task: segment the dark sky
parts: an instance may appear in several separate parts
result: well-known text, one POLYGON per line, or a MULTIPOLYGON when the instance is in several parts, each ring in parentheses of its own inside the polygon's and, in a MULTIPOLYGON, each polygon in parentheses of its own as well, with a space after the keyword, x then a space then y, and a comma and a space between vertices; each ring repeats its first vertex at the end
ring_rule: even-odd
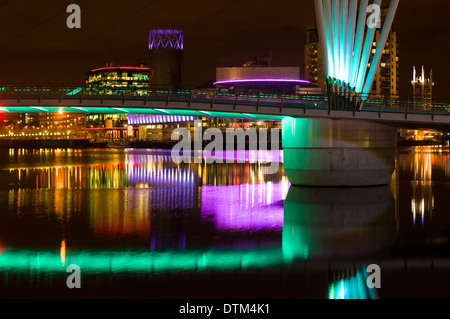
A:
MULTIPOLYGON (((0 0, 0 83, 35 83, 39 82, 66 83, 83 82, 85 73, 91 69, 104 66, 107 61, 113 62, 117 65, 129 65, 148 61, 148 30, 158 28, 178 28, 184 30, 185 56, 184 85, 189 86, 201 84, 215 78, 215 66, 239 66, 245 56, 263 55, 272 50, 274 66, 299 66, 304 69, 304 47, 306 25, 315 23, 314 0, 161 0, 157 1, 145 0, 94 0, 75 1, 49 0, 0 0), (65 10, 70 3, 79 3, 82 10, 82 29, 67 29, 66 22, 68 15, 65 10)), ((411 93, 412 65, 433 68, 436 96, 439 101, 450 102, 450 79, 444 76, 450 73, 448 58, 450 50, 450 0, 401 0, 394 27, 400 36, 400 66, 401 94, 406 97, 411 93)))

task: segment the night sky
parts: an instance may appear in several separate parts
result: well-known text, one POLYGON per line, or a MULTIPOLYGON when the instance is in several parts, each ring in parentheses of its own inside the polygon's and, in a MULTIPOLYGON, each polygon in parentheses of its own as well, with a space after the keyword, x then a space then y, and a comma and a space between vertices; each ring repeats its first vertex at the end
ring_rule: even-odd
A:
MULTIPOLYGON (((306 25, 315 23, 314 0, 308 0, 161 0, 157 1, 145 0, 117 1, 113 0, 77 1, 45 0, 0 0, 0 83, 83 83, 85 72, 112 62, 117 65, 130 65, 148 61, 148 30, 162 28, 176 28, 184 30, 185 62, 184 86, 191 87, 214 79, 216 66, 240 66, 244 57, 262 55, 272 51, 274 66, 300 66, 304 70, 304 50, 306 25), (72 3, 80 4, 82 12, 82 29, 68 29, 65 22, 70 13, 65 13, 67 6, 72 3)), ((394 26, 400 37, 400 68, 401 96, 406 97, 411 94, 412 66, 426 65, 427 71, 432 67, 435 85, 435 95, 438 101, 450 103, 450 80, 444 76, 450 73, 448 54, 450 50, 450 23, 448 16, 450 9, 450 0, 401 0, 394 26)))

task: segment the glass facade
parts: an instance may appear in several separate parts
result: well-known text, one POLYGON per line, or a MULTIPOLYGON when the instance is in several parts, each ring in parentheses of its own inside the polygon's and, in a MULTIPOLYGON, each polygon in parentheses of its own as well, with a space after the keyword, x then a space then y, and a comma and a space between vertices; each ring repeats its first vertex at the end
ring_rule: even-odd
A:
POLYGON ((133 66, 131 67, 114 67, 110 66, 93 70, 87 73, 86 78, 86 94, 96 95, 99 94, 114 95, 126 93, 136 95, 146 95, 149 85, 149 69, 142 65, 138 67, 133 66))

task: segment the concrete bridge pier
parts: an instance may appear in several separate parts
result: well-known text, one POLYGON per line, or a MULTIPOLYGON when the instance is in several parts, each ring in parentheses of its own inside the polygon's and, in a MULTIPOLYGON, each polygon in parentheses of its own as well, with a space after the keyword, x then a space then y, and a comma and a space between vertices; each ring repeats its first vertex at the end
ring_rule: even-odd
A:
POLYGON ((282 137, 284 153, 284 168, 289 179, 292 184, 298 186, 331 187, 356 187, 388 185, 395 169, 395 155, 397 143, 397 128, 382 123, 350 120, 314 119, 299 119, 287 117, 282 120, 282 137))

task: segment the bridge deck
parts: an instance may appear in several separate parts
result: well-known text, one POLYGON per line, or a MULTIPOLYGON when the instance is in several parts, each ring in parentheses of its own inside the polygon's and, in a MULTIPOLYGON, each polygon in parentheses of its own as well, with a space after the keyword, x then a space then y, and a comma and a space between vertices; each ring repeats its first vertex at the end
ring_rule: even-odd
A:
POLYGON ((298 95, 248 95, 218 94, 214 92, 203 92, 198 90, 156 91, 150 91, 145 95, 140 95, 124 92, 119 95, 86 95, 83 90, 69 96, 67 91, 76 92, 74 88, 54 90, 47 90, 34 88, 32 92, 15 89, 0 92, 0 111, 28 113, 37 112, 55 112, 60 111, 82 113, 135 113, 167 115, 185 115, 275 120, 279 120, 286 116, 305 118, 351 119, 377 121, 395 123, 400 126, 404 124, 423 125, 450 125, 450 105, 442 104, 380 99, 370 99, 365 102, 361 110, 330 109, 327 95, 298 95))

